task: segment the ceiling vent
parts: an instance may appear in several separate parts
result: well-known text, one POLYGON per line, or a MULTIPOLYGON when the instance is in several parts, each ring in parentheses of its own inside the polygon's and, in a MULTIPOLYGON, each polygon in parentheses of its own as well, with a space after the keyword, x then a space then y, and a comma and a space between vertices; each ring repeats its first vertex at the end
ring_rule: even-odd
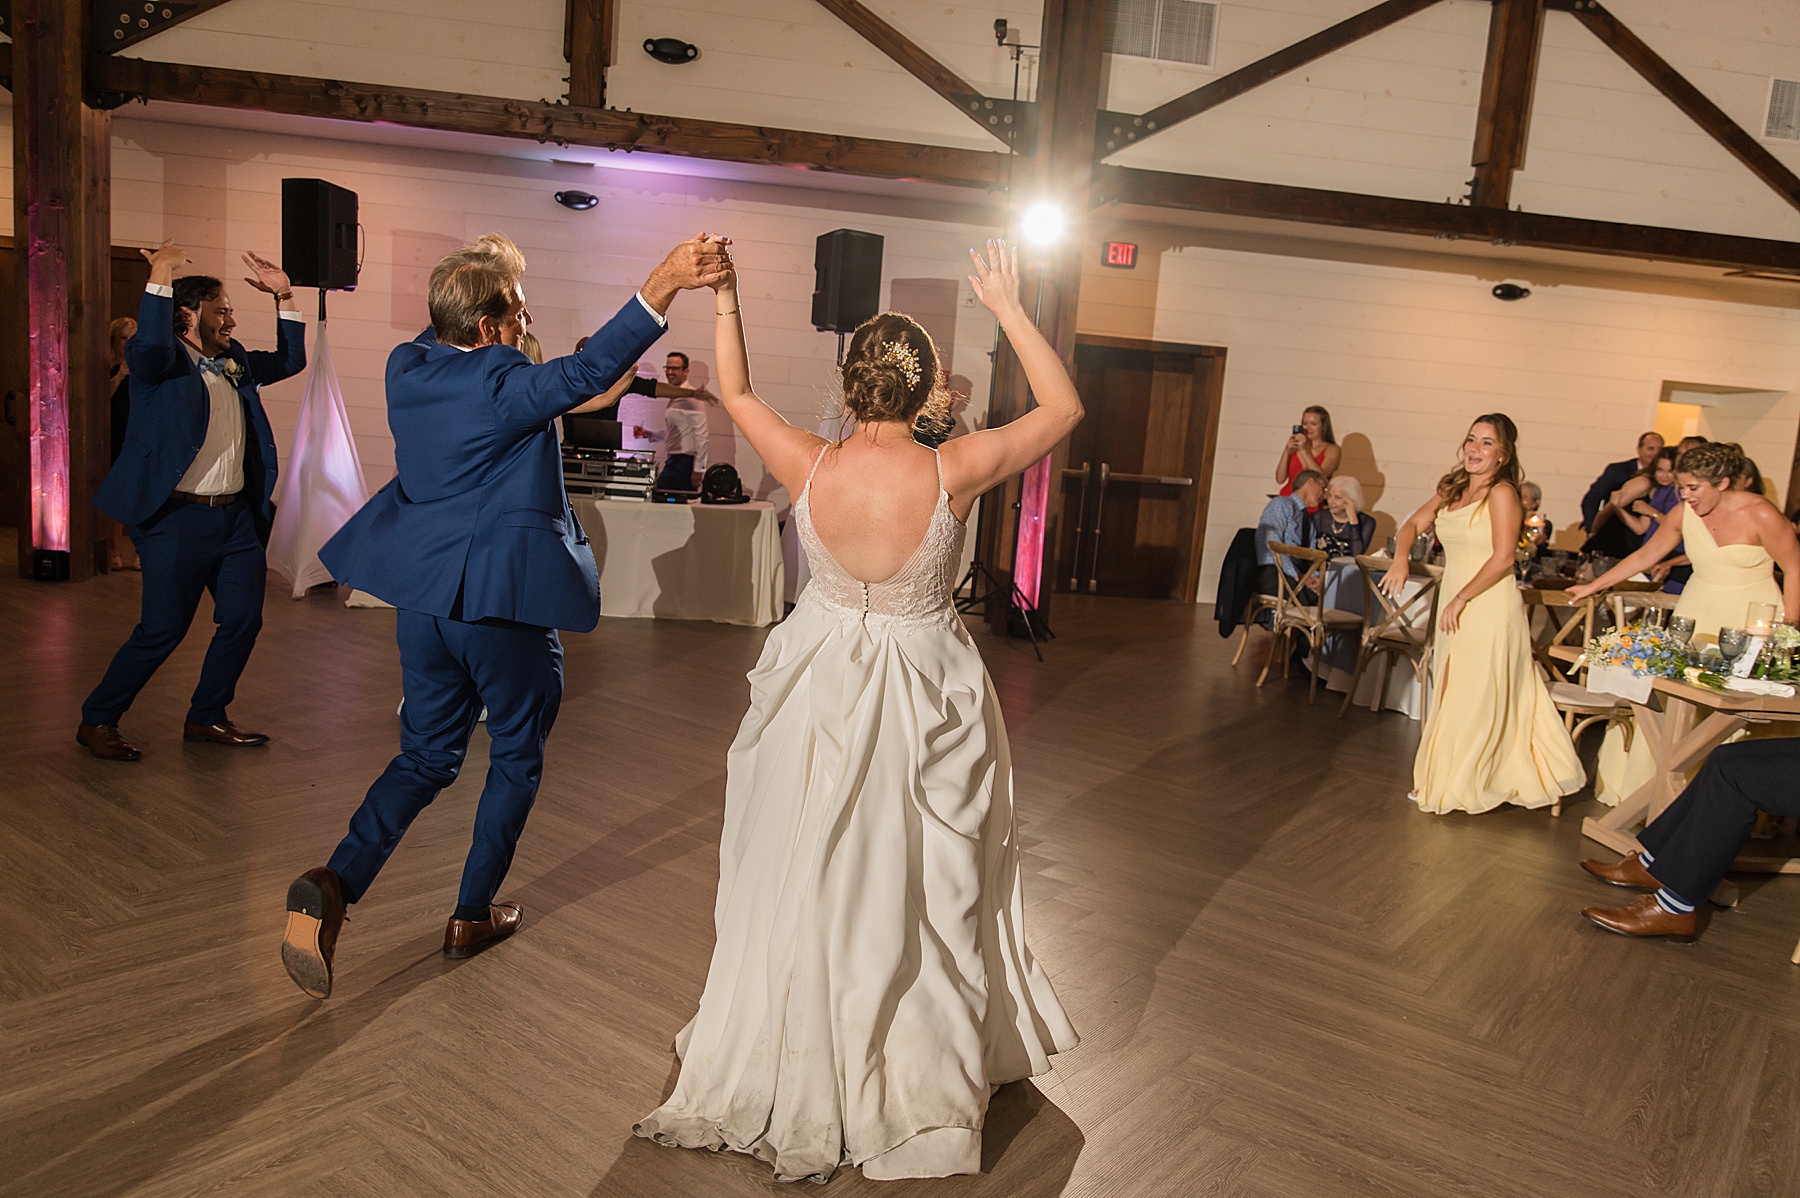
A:
POLYGON ((1219 4, 1202 0, 1110 0, 1105 48, 1108 53, 1207 66, 1213 66, 1219 4))
POLYGON ((1772 79, 1764 133, 1764 138, 1800 142, 1800 81, 1778 78, 1772 79))

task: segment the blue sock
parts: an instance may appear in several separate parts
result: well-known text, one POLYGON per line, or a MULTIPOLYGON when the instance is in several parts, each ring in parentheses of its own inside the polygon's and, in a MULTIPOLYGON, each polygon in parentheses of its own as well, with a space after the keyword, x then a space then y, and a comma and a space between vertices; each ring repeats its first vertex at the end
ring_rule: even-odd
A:
POLYGON ((1692 914, 1695 910, 1694 904, 1686 902, 1680 896, 1673 894, 1666 886, 1655 893, 1656 901, 1664 910, 1672 914, 1692 914))

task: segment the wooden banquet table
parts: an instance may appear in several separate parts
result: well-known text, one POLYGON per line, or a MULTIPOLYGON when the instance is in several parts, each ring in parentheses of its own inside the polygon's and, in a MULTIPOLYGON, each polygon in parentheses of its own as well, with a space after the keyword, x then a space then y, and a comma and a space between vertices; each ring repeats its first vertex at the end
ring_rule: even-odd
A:
POLYGON ((697 619, 744 625, 769 625, 781 619, 784 608, 784 572, 779 525, 774 504, 762 500, 739 505, 668 504, 572 497, 571 502, 588 535, 600 573, 602 615, 616 617, 697 619))
MULTIPOLYGON (((1715 691, 1681 681, 1655 677, 1649 703, 1632 702, 1636 736, 1644 737, 1656 763, 1651 779, 1625 797, 1608 815, 1598 819, 1584 818, 1582 834, 1623 854, 1643 849, 1633 833, 1662 813, 1686 786, 1686 773, 1736 733, 1752 723, 1800 723, 1800 697, 1784 698, 1715 691)), ((1732 868, 1747 872, 1800 873, 1800 858, 1742 855, 1732 868)), ((1573 662, 1582 654, 1576 646, 1556 646, 1549 654, 1560 661, 1573 662)))

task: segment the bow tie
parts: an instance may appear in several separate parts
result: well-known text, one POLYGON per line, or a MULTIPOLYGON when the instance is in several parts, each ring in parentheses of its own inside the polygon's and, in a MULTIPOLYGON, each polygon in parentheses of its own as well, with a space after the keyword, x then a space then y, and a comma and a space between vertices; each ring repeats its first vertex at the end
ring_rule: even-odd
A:
POLYGON ((225 378, 227 366, 232 362, 228 357, 222 356, 213 358, 201 357, 197 364, 202 373, 213 373, 225 378))

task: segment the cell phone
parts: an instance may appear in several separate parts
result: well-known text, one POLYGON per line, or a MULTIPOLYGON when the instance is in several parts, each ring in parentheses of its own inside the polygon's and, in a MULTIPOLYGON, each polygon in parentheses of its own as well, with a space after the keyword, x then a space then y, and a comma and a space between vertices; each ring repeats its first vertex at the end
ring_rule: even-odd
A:
POLYGON ((1303 433, 1303 426, 1299 424, 1292 425, 1292 434, 1298 435, 1303 433))

